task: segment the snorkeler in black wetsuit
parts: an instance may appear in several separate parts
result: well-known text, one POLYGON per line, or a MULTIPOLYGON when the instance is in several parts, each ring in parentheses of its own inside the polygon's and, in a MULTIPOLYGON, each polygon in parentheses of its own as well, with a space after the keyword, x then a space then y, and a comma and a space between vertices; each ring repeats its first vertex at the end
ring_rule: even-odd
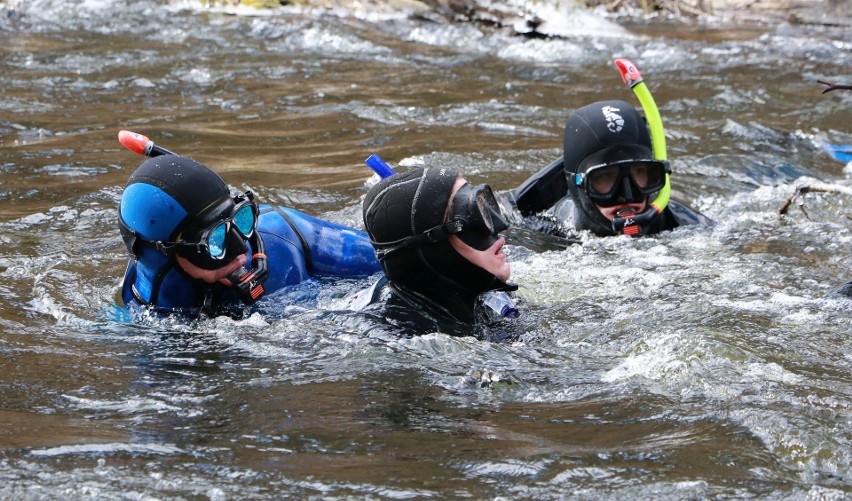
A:
POLYGON ((443 332, 454 335, 475 335, 475 325, 488 317, 487 309, 481 306, 481 295, 487 291, 511 291, 518 288, 508 284, 510 268, 502 251, 505 241, 498 233, 509 228, 488 185, 470 185, 455 170, 427 168, 415 170, 385 178, 370 189, 363 203, 364 222, 386 277, 375 286, 364 312, 378 316, 409 333, 443 332))
POLYGON ((680 203, 671 199, 661 212, 651 201, 666 185, 666 174, 670 172, 668 163, 654 158, 651 136, 645 120, 633 106, 623 101, 601 101, 582 107, 570 115, 564 130, 563 157, 535 174, 509 195, 513 204, 525 217, 538 217, 557 223, 548 225, 538 221, 530 221, 530 226, 566 237, 565 230, 588 230, 599 236, 610 236, 619 234, 648 235, 690 224, 713 224, 709 219, 680 203), (612 222, 616 219, 635 223, 619 228, 612 222))

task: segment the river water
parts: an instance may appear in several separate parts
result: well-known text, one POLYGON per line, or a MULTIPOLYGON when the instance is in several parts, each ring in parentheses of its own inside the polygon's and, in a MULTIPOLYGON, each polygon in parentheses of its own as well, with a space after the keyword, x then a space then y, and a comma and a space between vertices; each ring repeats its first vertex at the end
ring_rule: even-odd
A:
POLYGON ((848 499, 852 492, 852 301, 831 296, 831 289, 851 280, 852 202, 847 194, 809 194, 781 220, 774 212, 805 178, 850 188, 852 169, 826 152, 825 144, 852 144, 849 90, 821 95, 817 78, 851 83, 852 36, 848 27, 679 25, 662 21, 619 27, 608 21, 575 20, 579 36, 549 40, 526 39, 493 28, 390 16, 280 11, 252 14, 205 10, 194 4, 165 7, 152 0, 0 1, 0 418, 0 498, 158 498, 473 499, 656 498, 848 499), (233 187, 253 189, 264 200, 360 227, 360 203, 370 176, 362 160, 375 152, 394 165, 452 166, 505 192, 560 154, 562 124, 573 109, 598 99, 635 100, 610 62, 618 56, 638 64, 661 109, 667 132, 675 196, 718 222, 713 228, 684 228, 652 238, 584 238, 578 245, 510 229, 507 251, 519 290, 524 334, 517 342, 492 342, 434 334, 413 338, 366 334, 362 322, 331 310, 336 299, 369 283, 367 279, 314 284, 308 300, 271 315, 183 324, 170 319, 143 326, 123 322, 113 303, 127 258, 114 221, 121 188, 142 159, 118 145, 116 131, 129 128, 215 168, 233 187))

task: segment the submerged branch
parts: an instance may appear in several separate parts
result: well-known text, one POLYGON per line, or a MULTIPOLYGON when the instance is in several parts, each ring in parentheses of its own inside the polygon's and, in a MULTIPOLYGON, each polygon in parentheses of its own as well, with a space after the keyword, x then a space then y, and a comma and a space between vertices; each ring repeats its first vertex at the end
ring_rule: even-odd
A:
POLYGON ((827 81, 821 80, 817 80, 818 83, 828 86, 821 93, 824 94, 831 91, 840 89, 841 90, 852 90, 852 85, 835 84, 827 81))
MULTIPOLYGON (((837 193, 852 196, 852 188, 840 185, 824 183, 816 181, 803 184, 797 187, 794 193, 783 202, 777 210, 777 215, 779 219, 786 215, 791 204, 798 198, 810 192, 837 193)), ((800 210, 810 219, 804 206, 804 201, 799 203, 800 210)))

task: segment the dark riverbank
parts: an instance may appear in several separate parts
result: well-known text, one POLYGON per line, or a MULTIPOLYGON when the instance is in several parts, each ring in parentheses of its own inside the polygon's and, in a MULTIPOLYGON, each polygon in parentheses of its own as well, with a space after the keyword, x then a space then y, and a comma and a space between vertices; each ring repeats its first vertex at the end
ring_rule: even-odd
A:
MULTIPOLYGON (((577 0, 573 3, 555 0, 509 0, 501 3, 489 0, 205 0, 209 6, 243 6, 255 8, 274 8, 284 6, 312 9, 327 9, 357 13, 397 14, 427 17, 436 21, 459 22, 470 22, 498 27, 510 27, 524 35, 565 36, 565 31, 551 26, 560 24, 560 18, 573 18, 584 15, 592 15, 629 23, 660 20, 689 24, 768 25, 783 22, 798 24, 845 27, 852 26, 852 3, 844 0, 577 0)), ((170 0, 175 3, 185 0, 170 0)))

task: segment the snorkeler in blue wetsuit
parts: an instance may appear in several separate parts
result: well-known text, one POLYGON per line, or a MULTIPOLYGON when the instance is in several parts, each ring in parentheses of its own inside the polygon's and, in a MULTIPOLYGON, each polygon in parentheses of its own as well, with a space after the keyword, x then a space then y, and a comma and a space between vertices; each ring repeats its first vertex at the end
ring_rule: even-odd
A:
POLYGON ((258 204, 250 191, 234 196, 222 178, 210 169, 186 157, 169 154, 154 157, 144 162, 130 177, 122 195, 119 210, 119 226, 124 243, 132 256, 123 279, 121 295, 124 305, 131 309, 140 307, 162 313, 243 315, 264 295, 318 276, 325 275, 347 277, 366 276, 381 270, 366 233, 318 219, 292 209, 258 204))
POLYGON ((665 198, 664 204, 655 203, 663 191, 670 189, 667 175, 671 172, 667 161, 655 158, 651 135, 645 120, 633 106, 623 101, 601 101, 582 107, 571 114, 564 129, 563 157, 543 169, 510 193, 511 201, 524 217, 540 220, 525 221, 534 227, 561 236, 567 236, 567 231, 588 230, 599 236, 609 236, 621 234, 648 235, 670 230, 682 225, 712 224, 711 220, 679 202, 665 198))

